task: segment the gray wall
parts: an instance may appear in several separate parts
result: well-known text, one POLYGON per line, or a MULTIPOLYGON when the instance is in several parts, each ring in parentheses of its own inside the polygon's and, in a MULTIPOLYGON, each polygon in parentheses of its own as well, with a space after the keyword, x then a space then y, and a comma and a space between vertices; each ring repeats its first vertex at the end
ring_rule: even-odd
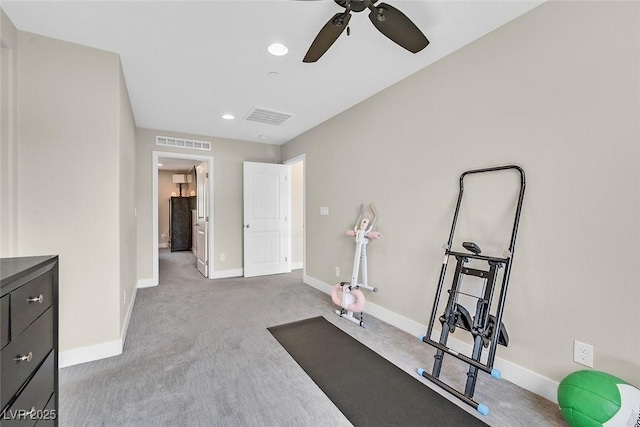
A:
MULTIPOLYGON (((606 371, 640 386, 640 309, 640 262, 640 199, 637 192, 640 179, 640 48, 640 4, 632 2, 549 2, 291 141, 281 150, 284 160, 306 152, 307 220, 307 275, 329 284, 335 283, 334 266, 349 272, 354 243, 342 235, 355 219, 359 203, 375 202, 380 214, 379 228, 384 238, 369 245, 370 282, 381 289, 368 300, 418 323, 427 324, 442 261, 442 244, 447 241, 461 171, 512 162, 524 166, 529 180, 504 320, 512 339, 508 348, 499 348, 498 356, 555 381, 582 367, 573 362, 573 339, 595 345, 595 369, 606 371), (330 206, 330 216, 319 216, 319 206, 330 206)), ((486 183, 504 186, 483 194, 489 199, 473 198, 461 213, 461 236, 486 241, 489 249, 504 248, 504 234, 493 234, 508 217, 506 209, 513 206, 514 177, 508 175, 486 183), (498 223, 484 223, 493 216, 498 223)))
POLYGON ((18 240, 17 235, 18 219, 17 151, 17 30, 4 12, 0 8, 0 50, 1 54, 0 67, 0 187, 0 256, 4 257, 15 256, 18 251, 18 240))
POLYGON ((123 292, 135 288, 135 264, 131 261, 135 255, 134 187, 133 119, 122 77, 119 58, 116 54, 19 31, 18 36, 18 184, 21 192, 18 200, 19 222, 18 231, 19 255, 56 254, 60 256, 60 349, 64 351, 119 340, 125 315, 131 302, 123 303, 123 292))
POLYGON ((159 151, 214 156, 214 254, 210 257, 213 259, 214 271, 241 269, 243 265, 242 238, 242 193, 242 173, 243 161, 254 161, 272 163, 280 162, 280 146, 232 140, 157 130, 137 128, 136 137, 136 172, 138 227, 138 248, 137 255, 138 280, 147 280, 153 277, 153 261, 152 257, 153 239, 153 209, 158 209, 152 205, 152 162, 153 151, 159 151), (184 149, 173 147, 167 148, 155 145, 157 135, 213 142, 211 151, 184 149), (224 253, 226 261, 219 261, 219 253, 224 253))
POLYGON ((135 122, 121 63, 119 63, 118 75, 119 95, 118 105, 119 113, 118 169, 119 181, 119 226, 120 290, 119 294, 120 304, 120 327, 121 335, 126 334, 125 325, 127 315, 137 283, 136 243, 136 223, 135 206, 136 200, 135 187, 135 122))

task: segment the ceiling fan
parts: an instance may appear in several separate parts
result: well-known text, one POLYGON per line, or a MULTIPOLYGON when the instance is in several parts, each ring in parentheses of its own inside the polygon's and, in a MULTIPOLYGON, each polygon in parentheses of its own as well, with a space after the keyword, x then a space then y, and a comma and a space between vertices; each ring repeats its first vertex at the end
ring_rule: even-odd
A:
POLYGON ((416 25, 405 15, 400 11, 392 6, 384 3, 375 6, 378 0, 333 0, 339 5, 345 8, 344 12, 335 14, 324 26, 317 35, 302 62, 309 63, 316 62, 331 46, 346 28, 348 36, 350 34, 349 23, 351 16, 351 12, 361 12, 366 9, 370 9, 369 18, 375 27, 385 36, 402 47, 413 53, 419 52, 428 45, 429 41, 416 25))

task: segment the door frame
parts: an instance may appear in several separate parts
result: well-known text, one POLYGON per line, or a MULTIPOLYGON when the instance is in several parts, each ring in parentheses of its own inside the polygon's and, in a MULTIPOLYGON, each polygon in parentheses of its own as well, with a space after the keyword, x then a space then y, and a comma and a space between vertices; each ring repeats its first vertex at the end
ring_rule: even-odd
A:
MULTIPOLYGON (((306 153, 304 153, 282 162, 289 167, 289 172, 291 172, 291 165, 295 163, 302 162, 303 164, 303 181, 302 185, 303 211, 303 277, 306 277, 307 272, 306 247, 306 232, 307 228, 306 226, 307 222, 306 217, 306 188, 307 176, 306 153)), ((289 221, 289 228, 288 232, 289 238, 289 253, 290 267, 292 263, 292 243, 293 238, 292 227, 292 221, 289 221)), ((288 185, 289 198, 288 213, 288 218, 292 219, 292 207, 291 203, 292 195, 292 183, 290 178, 288 185)), ((291 178, 291 173, 288 174, 291 178)))
POLYGON ((153 230, 153 278, 154 286, 159 284, 159 268, 158 209, 158 159, 161 157, 183 159, 192 159, 196 161, 208 163, 209 183, 209 205, 208 242, 209 264, 208 279, 214 279, 214 265, 212 255, 214 252, 214 183, 213 177, 214 167, 214 157, 205 155, 158 151, 152 151, 152 202, 153 222, 152 226, 153 230))

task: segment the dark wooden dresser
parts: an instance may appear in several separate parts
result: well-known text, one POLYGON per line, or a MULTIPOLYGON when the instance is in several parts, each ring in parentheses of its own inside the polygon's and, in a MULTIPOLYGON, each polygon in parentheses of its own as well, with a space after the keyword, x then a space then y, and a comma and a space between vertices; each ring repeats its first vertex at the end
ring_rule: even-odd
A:
POLYGON ((1 427, 16 426, 57 426, 58 406, 58 256, 38 256, 36 257, 4 258, 0 259, 0 362, 1 368, 0 391, 0 407, 2 411, 0 421, 1 427))
POLYGON ((170 228, 170 246, 171 252, 191 250, 192 246, 192 224, 190 198, 188 197, 171 197, 170 202, 170 212, 169 216, 170 228))

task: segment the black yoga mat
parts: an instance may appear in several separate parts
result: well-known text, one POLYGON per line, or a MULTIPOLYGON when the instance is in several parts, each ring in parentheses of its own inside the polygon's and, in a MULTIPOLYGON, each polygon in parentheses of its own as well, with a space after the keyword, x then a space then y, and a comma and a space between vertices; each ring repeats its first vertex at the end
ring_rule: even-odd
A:
POLYGON ((466 412, 364 345, 345 333, 322 317, 317 317, 267 328, 284 348, 354 426, 487 426, 484 422, 466 412))

